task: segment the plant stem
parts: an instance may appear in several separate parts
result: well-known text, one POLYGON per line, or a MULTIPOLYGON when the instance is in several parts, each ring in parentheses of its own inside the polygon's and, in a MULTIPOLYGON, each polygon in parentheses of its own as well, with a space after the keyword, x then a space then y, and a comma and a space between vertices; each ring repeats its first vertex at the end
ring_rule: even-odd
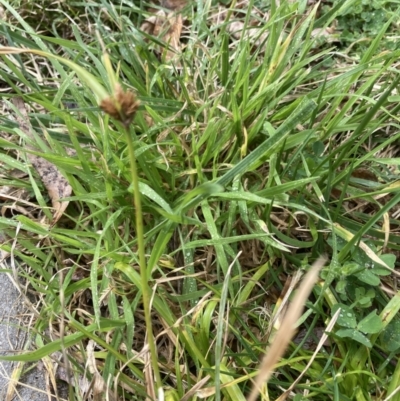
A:
POLYGON ((140 193, 139 190, 139 180, 132 138, 130 134, 129 128, 125 126, 130 162, 131 177, 133 186, 134 203, 135 209, 136 231, 138 248, 140 272, 142 285, 142 294, 144 311, 147 335, 147 339, 151 357, 151 362, 153 370, 155 376, 157 395, 162 387, 161 377, 158 365, 158 360, 152 327, 151 312, 150 302, 151 303, 150 289, 148 285, 148 277, 145 254, 145 248, 142 213, 140 193))

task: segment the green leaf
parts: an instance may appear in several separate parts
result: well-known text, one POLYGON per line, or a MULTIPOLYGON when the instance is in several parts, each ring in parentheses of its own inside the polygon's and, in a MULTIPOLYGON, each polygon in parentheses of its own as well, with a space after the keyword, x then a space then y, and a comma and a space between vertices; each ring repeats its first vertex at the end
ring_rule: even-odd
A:
POLYGON ((337 324, 343 327, 355 329, 357 325, 356 318, 354 312, 351 308, 346 305, 342 304, 335 304, 332 308, 332 313, 331 311, 332 317, 340 307, 341 311, 337 320, 337 324))
POLYGON ((19 215, 18 217, 17 215, 17 220, 22 223, 22 228, 34 233, 41 235, 45 235, 44 236, 49 234, 48 227, 44 224, 37 223, 37 222, 32 220, 25 216, 21 215, 19 215))
POLYGON ((359 280, 367 284, 374 286, 378 286, 380 283, 380 278, 377 276, 370 270, 365 269, 365 270, 354 275, 359 279, 359 280))
POLYGON ((313 150, 316 157, 320 157, 323 154, 325 147, 324 143, 321 141, 317 141, 313 143, 313 150))
POLYGON ((199 201, 210 195, 223 191, 224 189, 220 184, 214 183, 209 182, 199 186, 183 196, 183 198, 179 201, 179 205, 178 210, 182 208, 187 208, 195 205, 195 200, 192 199, 195 198, 199 201))
POLYGON ((396 259, 396 255, 394 254, 382 254, 384 255, 380 255, 380 259, 386 263, 389 267, 393 269, 395 266, 396 259))
POLYGON ((361 267, 360 264, 353 262, 345 262, 341 269, 342 274, 346 275, 351 275, 355 273, 359 272, 365 268, 363 267, 361 267))
POLYGON ((371 272, 377 276, 389 276, 393 273, 390 270, 386 269, 383 267, 373 267, 371 270, 371 272))
POLYGON ((233 381, 234 377, 235 377, 233 373, 231 373, 227 366, 222 363, 220 364, 221 372, 220 379, 222 384, 226 384, 230 383, 230 384, 224 388, 224 394, 228 396, 229 397, 225 399, 228 399, 238 401, 246 401, 246 398, 237 383, 231 383, 233 381))
POLYGON ((397 351, 400 347, 400 321, 398 320, 393 320, 386 328, 382 333, 381 338, 382 345, 387 351, 392 352, 397 351))
MULTIPOLYGON (((141 194, 144 195, 156 203, 168 213, 172 214, 173 212, 171 208, 167 202, 155 191, 148 185, 142 182, 139 182, 139 189, 141 194)), ((129 188, 129 192, 133 192, 133 183, 129 188)))
POLYGON ((338 337, 345 338, 350 338, 364 345, 369 348, 373 347, 369 339, 364 335, 358 331, 353 329, 340 329, 335 333, 338 337))
POLYGON ((371 334, 377 333, 381 331, 383 327, 383 324, 381 319, 378 315, 377 317, 376 311, 373 311, 362 320, 361 320, 357 326, 358 330, 364 333, 371 334))
POLYGON ((305 121, 316 107, 315 101, 305 97, 285 122, 279 127, 274 135, 266 140, 251 153, 242 160, 226 174, 219 178, 216 182, 223 186, 227 185, 234 177, 252 169, 255 163, 259 162, 260 159, 272 153, 284 140, 297 125, 305 121))
MULTIPOLYGON (((85 334, 78 332, 67 336, 66 336, 61 340, 56 340, 50 343, 45 345, 39 349, 34 351, 21 354, 17 355, 16 354, 4 356, 0 354, 0 360, 9 361, 17 361, 32 362, 37 361, 55 352, 60 351, 64 347, 66 348, 74 345, 85 338, 85 334)), ((94 324, 87 328, 92 330, 96 327, 94 324)))

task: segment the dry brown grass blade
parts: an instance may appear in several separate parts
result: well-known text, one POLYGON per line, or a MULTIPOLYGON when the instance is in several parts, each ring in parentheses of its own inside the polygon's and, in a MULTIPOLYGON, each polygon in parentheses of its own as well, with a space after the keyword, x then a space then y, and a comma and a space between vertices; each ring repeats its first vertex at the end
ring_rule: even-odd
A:
POLYGON ((256 378, 251 392, 248 398, 248 401, 255 401, 260 391, 262 384, 268 381, 273 371, 273 368, 284 353, 290 341, 295 333, 295 324, 300 317, 305 303, 318 277, 319 272, 326 261, 326 258, 321 257, 314 263, 302 282, 296 294, 280 327, 275 336, 273 343, 262 361, 259 372, 256 378))
POLYGON ((57 387, 56 376, 57 363, 55 363, 48 355, 41 360, 46 371, 46 382, 47 390, 50 394, 51 392, 51 387, 56 391, 57 387))
POLYGON ((274 328, 278 329, 280 327, 281 321, 284 317, 289 306, 290 299, 291 295, 297 286, 300 281, 303 274, 299 271, 297 271, 290 280, 290 281, 286 283, 283 290, 284 294, 282 299, 282 295, 278 298, 276 305, 278 306, 278 310, 274 314, 269 325, 265 338, 268 340, 270 335, 274 328))
POLYGON ((202 390, 204 385, 206 385, 210 378, 209 374, 196 383, 180 400, 181 401, 187 401, 191 399, 197 394, 198 396, 198 392, 202 390))
MULTIPOLYGON (((64 201, 60 201, 60 199, 70 196, 72 192, 72 189, 68 182, 65 178, 53 164, 42 158, 28 153, 28 159, 32 164, 38 173, 43 183, 47 190, 52 203, 52 205, 55 210, 53 217, 53 224, 59 220, 67 207, 69 202, 64 201)), ((28 137, 33 139, 33 135, 31 131, 28 114, 23 100, 19 96, 12 99, 13 103, 20 113, 16 118, 20 128, 28 137)))
POLYGON ((92 340, 90 340, 86 349, 87 353, 87 367, 89 371, 93 376, 91 386, 93 401, 100 401, 105 398, 110 401, 116 401, 112 393, 111 394, 109 383, 106 383, 104 379, 98 370, 96 364, 96 360, 94 352, 95 342, 92 340))
POLYGON ((13 398, 14 400, 15 395, 17 383, 18 385, 20 380, 23 369, 23 366, 26 364, 23 362, 18 362, 17 366, 14 368, 8 383, 6 395, 6 401, 12 401, 13 398))
POLYGON ((339 316, 341 309, 339 308, 332 318, 328 325, 317 346, 312 356, 306 366, 301 373, 285 392, 275 401, 285 401, 287 397, 294 388, 299 382, 304 375, 310 367, 314 361, 319 351, 327 340, 328 336, 326 333, 330 333, 334 326, 339 316))
POLYGON ((383 214, 383 223, 382 230, 384 233, 384 243, 382 247, 385 250, 387 247, 389 242, 390 228, 390 217, 388 213, 387 212, 383 214))
POLYGON ((148 346, 145 346, 146 350, 144 356, 144 360, 145 366, 143 371, 145 378, 146 388, 147 398, 146 396, 146 401, 152 401, 157 399, 156 394, 156 387, 152 368, 151 363, 150 350, 149 352, 148 346))

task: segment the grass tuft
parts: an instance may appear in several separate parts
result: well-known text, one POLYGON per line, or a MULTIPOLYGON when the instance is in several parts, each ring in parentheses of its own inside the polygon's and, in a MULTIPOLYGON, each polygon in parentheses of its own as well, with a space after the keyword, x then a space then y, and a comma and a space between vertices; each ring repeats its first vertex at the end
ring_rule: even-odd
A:
POLYGON ((197 2, 185 4, 160 1, 152 8, 145 2, 56 3, 51 5, 0 1, 5 17, 0 27, 0 69, 3 113, 0 117, 1 175, 0 249, 5 262, 10 257, 38 304, 30 350, 0 358, 24 362, 46 360, 45 368, 52 372, 53 357, 60 351, 67 372, 70 400, 97 399, 131 400, 158 399, 176 400, 245 400, 252 390, 262 357, 279 331, 299 278, 322 255, 330 256, 296 325, 298 332, 267 383, 256 383, 264 400, 395 400, 399 382, 397 354, 400 348, 396 267, 400 247, 399 224, 398 69, 399 50, 385 47, 399 18, 395 12, 363 46, 348 46, 340 27, 355 0, 309 5, 304 1, 197 2), (71 186, 73 195, 60 199, 69 205, 57 221, 53 221, 52 198, 30 160, 35 156, 52 164, 71 186), (23 99, 32 136, 27 134, 13 100, 23 99), (322 340, 326 326, 331 329, 326 343, 322 340), (93 387, 75 385, 79 382, 93 383, 93 387))

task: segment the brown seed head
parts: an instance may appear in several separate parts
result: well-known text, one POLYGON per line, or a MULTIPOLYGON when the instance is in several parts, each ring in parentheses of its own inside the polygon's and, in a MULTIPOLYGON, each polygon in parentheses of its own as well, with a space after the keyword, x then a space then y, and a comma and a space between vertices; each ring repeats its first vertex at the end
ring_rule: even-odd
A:
POLYGON ((100 107, 103 111, 122 123, 125 127, 129 126, 137 110, 140 102, 136 100, 134 93, 130 91, 124 92, 122 87, 117 83, 114 92, 114 96, 103 99, 100 104, 100 107))

